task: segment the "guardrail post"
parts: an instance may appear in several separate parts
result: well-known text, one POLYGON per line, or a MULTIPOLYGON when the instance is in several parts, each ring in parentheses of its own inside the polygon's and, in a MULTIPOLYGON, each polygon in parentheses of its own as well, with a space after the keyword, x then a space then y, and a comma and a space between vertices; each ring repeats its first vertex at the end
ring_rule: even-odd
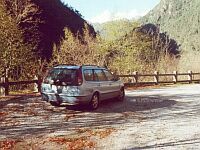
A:
POLYGON ((178 80, 178 72, 177 71, 173 71, 174 77, 173 75, 173 80, 174 84, 176 84, 178 80))
POLYGON ((38 76, 38 84, 37 82, 38 86, 38 92, 41 92, 42 79, 42 77, 40 76, 38 76))
POLYGON ((37 80, 34 84, 34 89, 33 87, 34 92, 39 92, 38 89, 38 82, 37 84, 38 81, 38 77, 35 75, 34 78, 34 80, 37 80))
POLYGON ((190 85, 192 82, 192 71, 188 71, 188 79, 190 85))
POLYGON ((35 76, 34 79, 35 80, 37 81, 34 83, 34 92, 41 92, 41 78, 39 76, 35 76))
POLYGON ((40 77, 38 80, 38 92, 41 92, 41 89, 42 85, 41 87, 42 81, 42 79, 40 77))
POLYGON ((138 82, 138 72, 136 70, 134 73, 133 71, 134 78, 136 85, 138 82))
POLYGON ((4 82, 5 96, 9 95, 9 84, 8 73, 9 69, 7 68, 6 67, 5 72, 4 82))
POLYGON ((155 74, 154 79, 155 84, 156 82, 156 85, 159 84, 159 73, 160 72, 156 71, 153 73, 155 74))
POLYGON ((4 82, 5 80, 4 84, 5 92, 5 96, 9 95, 9 82, 8 77, 5 77, 4 82))
MULTIPOLYGON (((0 86, 0 96, 5 96, 5 87, 4 86, 0 86)), ((3 77, 0 78, 0 83, 5 83, 5 78, 3 77)))

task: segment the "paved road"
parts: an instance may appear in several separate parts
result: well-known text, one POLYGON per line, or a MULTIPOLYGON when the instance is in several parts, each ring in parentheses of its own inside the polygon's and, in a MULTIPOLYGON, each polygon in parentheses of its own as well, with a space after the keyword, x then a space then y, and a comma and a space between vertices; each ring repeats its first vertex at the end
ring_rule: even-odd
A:
POLYGON ((195 84, 193 85, 185 85, 169 87, 163 87, 155 89, 144 89, 140 90, 126 91, 126 100, 123 102, 119 102, 114 100, 110 100, 102 103, 99 109, 94 112, 90 112, 85 108, 55 107, 41 101, 40 97, 27 97, 9 100, 0 102, 0 140, 11 139, 24 139, 43 138, 55 136, 69 136, 82 133, 76 131, 81 129, 92 130, 115 129, 103 138, 97 139, 96 137, 91 139, 95 141, 95 149, 111 149, 115 150, 144 149, 200 149, 200 84, 195 84))

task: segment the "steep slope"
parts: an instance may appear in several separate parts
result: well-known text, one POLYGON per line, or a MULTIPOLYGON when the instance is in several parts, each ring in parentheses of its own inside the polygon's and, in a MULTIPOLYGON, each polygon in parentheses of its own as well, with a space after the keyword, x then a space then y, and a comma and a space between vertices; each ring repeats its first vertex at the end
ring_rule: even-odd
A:
POLYGON ((70 31, 75 34, 79 33, 80 35, 83 34, 83 29, 86 23, 89 27, 91 34, 95 35, 95 32, 92 26, 89 25, 82 17, 79 13, 66 5, 65 5, 59 0, 19 0, 21 1, 15 0, 13 1, 9 0, 5 0, 6 2, 7 9, 12 16, 17 19, 17 22, 24 32, 24 37, 25 41, 33 45, 33 50, 39 53, 38 55, 48 59, 51 58, 53 47, 55 43, 58 46, 64 35, 64 31, 63 30, 66 26, 70 31))
POLYGON ((127 34, 134 28, 138 26, 138 23, 137 22, 125 19, 120 20, 110 21, 109 22, 94 24, 93 25, 96 31, 97 32, 105 39, 110 41, 115 40, 120 38, 126 34, 127 34))
POLYGON ((199 13, 200 7, 200 1, 198 0, 161 0, 159 4, 151 11, 144 17, 141 20, 142 23, 148 23, 159 24, 162 32, 167 32, 172 38, 176 39, 181 46, 182 50, 187 51, 195 50, 194 51, 200 50, 200 41, 199 43, 200 37, 200 11, 199 13))

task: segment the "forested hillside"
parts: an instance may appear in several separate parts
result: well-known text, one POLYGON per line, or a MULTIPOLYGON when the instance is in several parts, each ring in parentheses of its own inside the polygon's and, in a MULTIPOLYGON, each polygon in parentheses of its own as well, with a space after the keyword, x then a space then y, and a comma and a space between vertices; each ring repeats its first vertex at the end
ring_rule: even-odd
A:
POLYGON ((26 0, 18 1, 0 0, 0 6, 2 24, 0 24, 0 31, 2 38, 0 45, 0 58, 0 74, 5 72, 5 68, 9 68, 9 72, 12 76, 11 79, 17 80, 21 78, 26 79, 32 78, 35 76, 43 76, 46 69, 57 64, 92 64, 107 67, 119 74, 129 74, 134 71, 145 72, 153 72, 156 70, 163 72, 168 72, 174 70, 180 53, 179 46, 174 39, 171 39, 167 34, 160 32, 160 29, 156 26, 152 24, 148 24, 141 26, 137 21, 123 20, 113 21, 103 24, 95 25, 96 30, 83 19, 79 13, 79 12, 64 4, 59 0, 45 0, 41 1, 37 0, 26 0))
POLYGON ((181 46, 184 52, 185 51, 199 51, 200 49, 200 42, 199 44, 200 36, 200 17, 199 13, 200 7, 200 1, 198 0, 161 0, 161 2, 152 10, 144 17, 141 20, 144 24, 149 23, 159 24, 162 32, 167 32, 171 37, 176 39, 181 46))
POLYGON ((151 72, 154 70, 158 70, 166 72, 171 69, 176 69, 172 67, 166 68, 168 67, 163 67, 164 64, 172 66, 175 66, 176 60, 178 60, 180 52, 179 46, 175 40, 170 38, 167 34, 160 32, 159 28, 153 24, 146 24, 141 26, 137 21, 123 20, 116 20, 118 21, 113 21, 101 24, 95 24, 94 27, 101 36, 101 38, 105 40, 108 46, 107 50, 107 54, 105 57, 105 63, 107 67, 114 69, 112 70, 118 69, 118 72, 131 73, 135 70, 142 72, 151 72), (172 62, 169 65, 166 61, 172 62))
POLYGON ((86 27, 87 29, 88 36, 95 37, 96 34, 92 26, 88 24, 76 10, 69 6, 64 4, 59 0, 42 0, 44 1, 36 0, 13 0, 15 1, 7 0, 0 0, 0 18, 1 22, 0 27, 0 36, 1 34, 0 43, 0 76, 4 75, 6 67, 8 69, 12 79, 26 78, 33 78, 33 76, 41 74, 44 70, 44 67, 50 66, 53 59, 55 51, 59 50, 63 42, 63 40, 69 38, 67 34, 64 33, 66 29, 70 31, 73 37, 77 37, 79 41, 86 44, 83 39, 86 27))
POLYGON ((93 27, 87 24, 87 23, 77 11, 67 5, 65 5, 59 0, 21 0, 20 1, 16 0, 5 0, 6 4, 6 8, 10 15, 16 20, 18 25, 23 31, 25 41, 33 45, 33 50, 40 53, 38 55, 44 58, 50 59, 52 55, 53 46, 55 43, 58 47, 61 41, 64 36, 64 28, 67 27, 74 35, 78 34, 83 35, 83 29, 86 23, 89 27, 90 34, 96 35, 95 34, 93 27))

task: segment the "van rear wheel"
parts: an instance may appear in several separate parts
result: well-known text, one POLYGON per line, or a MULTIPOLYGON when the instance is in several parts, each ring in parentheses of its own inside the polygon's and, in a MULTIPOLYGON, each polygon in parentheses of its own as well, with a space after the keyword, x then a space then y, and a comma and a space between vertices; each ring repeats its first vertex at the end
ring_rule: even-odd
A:
POLYGON ((50 101, 50 103, 53 107, 54 106, 58 107, 62 104, 58 101, 50 101))
POLYGON ((125 97, 125 92, 124 88, 121 88, 118 98, 119 101, 123 101, 125 97))
POLYGON ((99 106, 99 97, 97 93, 95 93, 92 97, 90 104, 90 108, 93 110, 96 110, 99 106))

